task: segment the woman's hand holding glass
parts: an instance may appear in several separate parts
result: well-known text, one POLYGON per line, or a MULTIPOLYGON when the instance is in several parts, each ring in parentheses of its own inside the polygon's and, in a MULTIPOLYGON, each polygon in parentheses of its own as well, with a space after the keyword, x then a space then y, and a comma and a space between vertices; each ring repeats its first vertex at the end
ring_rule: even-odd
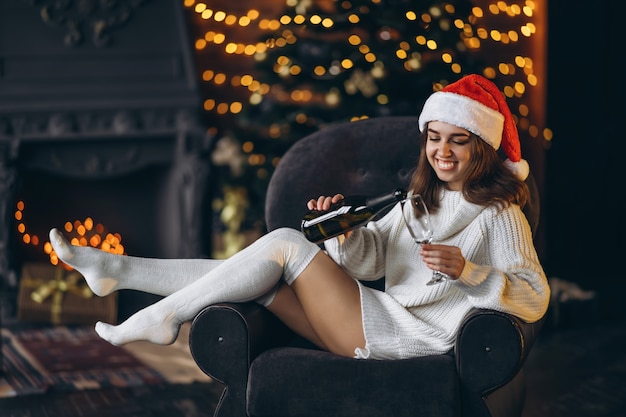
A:
POLYGON ((459 248, 454 246, 430 243, 432 244, 423 244, 421 248, 421 255, 423 260, 428 268, 446 275, 448 279, 456 280, 460 276, 466 261, 459 248))

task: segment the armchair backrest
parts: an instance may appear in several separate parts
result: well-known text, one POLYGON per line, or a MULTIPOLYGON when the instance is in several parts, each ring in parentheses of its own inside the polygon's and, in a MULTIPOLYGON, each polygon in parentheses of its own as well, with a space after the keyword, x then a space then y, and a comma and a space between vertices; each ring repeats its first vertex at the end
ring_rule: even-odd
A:
MULTIPOLYGON (((367 119, 355 122, 344 122, 326 127, 296 142, 284 155, 271 178, 267 192, 265 208, 267 229, 271 230, 284 226, 299 229, 302 217, 306 210, 306 201, 321 195, 333 195, 340 192, 346 195, 378 195, 390 192, 399 187, 408 187, 412 173, 419 156, 419 149, 417 117, 409 116, 390 116, 367 119)), ((524 210, 534 233, 539 217, 539 196, 537 187, 531 173, 527 181, 531 192, 531 198, 524 210)))

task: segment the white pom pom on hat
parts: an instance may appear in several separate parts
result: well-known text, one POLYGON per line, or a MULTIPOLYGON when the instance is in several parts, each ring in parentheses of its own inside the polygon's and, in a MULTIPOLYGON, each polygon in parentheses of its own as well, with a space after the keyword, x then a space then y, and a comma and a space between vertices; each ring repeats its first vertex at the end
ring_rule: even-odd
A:
POLYGON ((505 164, 519 179, 526 180, 530 170, 527 161, 521 158, 521 147, 518 132, 512 115, 503 95, 495 84, 482 76, 475 74, 470 74, 447 86, 440 91, 432 94, 426 101, 418 121, 420 130, 424 131, 428 122, 437 121, 448 123, 465 129, 477 135, 498 151, 501 145, 507 157, 505 164))

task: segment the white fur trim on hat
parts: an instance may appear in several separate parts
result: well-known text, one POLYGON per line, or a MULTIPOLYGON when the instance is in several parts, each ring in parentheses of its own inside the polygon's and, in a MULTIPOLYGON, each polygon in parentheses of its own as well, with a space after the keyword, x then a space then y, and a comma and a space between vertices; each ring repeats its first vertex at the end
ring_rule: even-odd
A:
POLYGON ((418 121, 421 132, 426 128, 427 123, 431 121, 438 121, 451 124, 465 129, 479 136, 496 150, 500 147, 502 136, 504 121, 504 117, 500 112, 489 107, 473 99, 466 96, 450 92, 439 91, 431 95, 426 101, 418 121))
POLYGON ((528 176, 530 172, 530 168, 528 162, 524 159, 520 159, 520 161, 516 162, 511 161, 509 158, 504 161, 504 165, 517 177, 522 180, 525 180, 528 176))

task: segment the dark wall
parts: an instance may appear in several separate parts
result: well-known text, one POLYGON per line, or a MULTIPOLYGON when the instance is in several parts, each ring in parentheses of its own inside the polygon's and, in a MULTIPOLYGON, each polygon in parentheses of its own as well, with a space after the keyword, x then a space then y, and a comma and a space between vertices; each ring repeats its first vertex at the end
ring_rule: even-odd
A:
POLYGON ((552 144, 547 153, 546 192, 544 208, 547 242, 545 265, 548 276, 555 276, 578 283, 584 288, 598 290, 601 296, 601 306, 604 310, 624 316, 620 291, 626 288, 626 274, 623 260, 626 255, 624 240, 624 193, 625 141, 623 125, 624 115, 624 30, 618 21, 622 19, 609 0, 586 2, 579 0, 550 0, 549 5, 548 85, 547 122, 554 132, 552 144))

